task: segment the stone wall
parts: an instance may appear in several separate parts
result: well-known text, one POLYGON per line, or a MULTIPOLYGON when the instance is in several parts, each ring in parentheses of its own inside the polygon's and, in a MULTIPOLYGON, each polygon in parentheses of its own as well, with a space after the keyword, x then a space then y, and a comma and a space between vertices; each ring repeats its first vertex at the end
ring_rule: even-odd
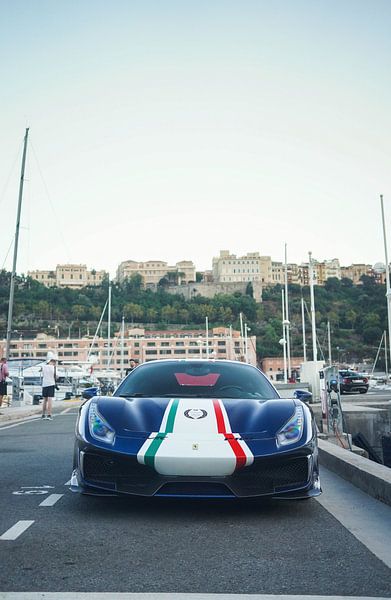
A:
MULTIPOLYGON (((215 283, 198 283, 194 282, 189 284, 177 286, 169 286, 166 291, 171 294, 179 294, 184 296, 188 300, 189 300, 196 296, 202 296, 208 298, 212 298, 218 294, 232 294, 239 291, 242 295, 246 293, 248 282, 237 282, 215 283)), ((262 284, 257 282, 252 282, 254 294, 254 299, 258 302, 262 302, 262 284)))

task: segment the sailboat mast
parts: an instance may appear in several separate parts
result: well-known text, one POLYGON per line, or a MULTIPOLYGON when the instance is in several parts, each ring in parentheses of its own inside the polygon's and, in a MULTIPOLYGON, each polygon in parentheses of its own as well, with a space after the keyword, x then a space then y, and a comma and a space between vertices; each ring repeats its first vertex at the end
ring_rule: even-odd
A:
POLYGON ((9 303, 7 325, 6 348, 6 358, 9 359, 10 348, 12 328, 13 307, 16 270, 18 247, 20 223, 24 181, 25 166, 27 149, 27 145, 29 128, 26 128, 24 143, 19 190, 19 194, 16 225, 14 248, 13 263, 10 286, 9 303))
POLYGON ((107 368, 109 368, 111 360, 110 350, 111 344, 111 296, 112 290, 111 285, 111 281, 109 281, 108 302, 108 323, 107 344, 107 368))

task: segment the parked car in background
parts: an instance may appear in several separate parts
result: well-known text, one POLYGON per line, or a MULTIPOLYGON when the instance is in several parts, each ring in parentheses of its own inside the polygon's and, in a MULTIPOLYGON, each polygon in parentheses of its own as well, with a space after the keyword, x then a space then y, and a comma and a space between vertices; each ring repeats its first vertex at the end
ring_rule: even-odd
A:
POLYGON ((295 390, 293 397, 305 402, 311 403, 312 401, 312 393, 307 390, 295 390))
MULTIPOLYGON (((369 387, 369 383, 368 378, 364 375, 355 371, 349 370, 339 370, 339 381, 340 393, 343 394, 343 393, 358 392, 362 394, 367 393, 369 387)), ((337 384, 335 384, 335 391, 337 391, 337 384)))

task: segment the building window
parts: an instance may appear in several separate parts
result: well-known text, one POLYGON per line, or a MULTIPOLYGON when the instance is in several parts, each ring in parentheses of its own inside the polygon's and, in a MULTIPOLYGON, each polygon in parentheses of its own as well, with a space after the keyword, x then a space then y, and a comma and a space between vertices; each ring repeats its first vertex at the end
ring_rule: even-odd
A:
POLYGON ((164 349, 160 350, 160 355, 170 355, 172 353, 171 349, 164 349))
POLYGON ((226 344, 226 342, 224 341, 218 341, 218 346, 225 346, 226 344))
POLYGON ((175 354, 186 354, 186 350, 184 349, 175 349, 175 354))
POLYGON ((184 342, 176 342, 175 345, 178 346, 184 346, 184 342))
POLYGON ((146 350, 145 353, 147 355, 155 355, 157 354, 157 350, 155 349, 153 350, 146 350))
POLYGON ((156 343, 154 342, 147 342, 147 346, 150 347, 152 347, 156 345, 156 343))
POLYGON ((161 342, 161 346, 164 347, 166 347, 170 345, 170 343, 168 342, 161 342))

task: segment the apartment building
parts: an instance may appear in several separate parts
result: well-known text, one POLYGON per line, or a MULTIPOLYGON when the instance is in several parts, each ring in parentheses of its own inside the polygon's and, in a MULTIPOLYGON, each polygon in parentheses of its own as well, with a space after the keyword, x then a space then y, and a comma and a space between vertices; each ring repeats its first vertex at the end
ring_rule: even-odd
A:
POLYGON ((134 273, 142 276, 144 287, 154 287, 158 285, 160 280, 172 274, 178 283, 188 283, 196 280, 196 270, 193 261, 183 260, 178 262, 173 266, 169 266, 167 262, 159 260, 151 260, 144 262, 139 262, 131 260, 121 262, 117 269, 117 281, 121 283, 126 279, 131 277, 134 273))
POLYGON ((341 278, 348 278, 352 280, 355 285, 363 283, 360 280, 363 275, 372 276, 372 266, 367 264, 353 264, 346 267, 341 267, 341 278))
POLYGON ((284 284, 285 280, 285 266, 282 262, 276 261, 272 261, 271 270, 271 279, 268 283, 271 285, 284 284))
POLYGON ((28 271, 28 276, 48 287, 67 287, 77 289, 87 286, 91 286, 101 285, 106 275, 108 275, 106 271, 102 270, 98 271, 94 270, 88 271, 85 264, 66 264, 62 265, 57 265, 55 270, 42 270, 28 271))
MULTIPOLYGON (((111 368, 120 370, 123 363, 127 364, 131 357, 142 362, 156 359, 173 358, 206 358, 207 353, 206 349, 207 345, 205 332, 198 330, 186 331, 180 330, 148 331, 142 328, 134 328, 127 331, 122 348, 119 331, 114 335, 108 347, 108 338, 96 338, 91 348, 93 338, 85 337, 77 339, 63 338, 39 334, 33 339, 24 339, 12 340, 10 348, 10 358, 38 358, 45 360, 49 351, 55 352, 60 361, 76 363, 85 363, 90 355, 95 370, 111 368)), ((208 336, 209 358, 219 359, 244 360, 247 355, 249 364, 256 365, 256 336, 248 336, 246 349, 246 340, 240 336, 240 332, 221 327, 211 329, 208 336)), ((6 343, 4 339, 0 344, 0 353, 4 356, 6 343)))
MULTIPOLYGON (((261 362, 261 368, 264 373, 272 380, 280 382, 284 380, 284 359, 280 357, 264 357, 261 362)), ((300 372, 301 365, 304 361, 304 358, 301 356, 291 356, 291 375, 293 375, 295 379, 299 376, 300 372)))
POLYGON ((252 252, 248 253, 244 256, 238 257, 232 254, 227 250, 222 250, 218 257, 214 257, 212 263, 213 279, 215 283, 258 282, 267 284, 270 282, 272 274, 272 262, 270 257, 266 256, 260 256, 259 252, 252 252))

